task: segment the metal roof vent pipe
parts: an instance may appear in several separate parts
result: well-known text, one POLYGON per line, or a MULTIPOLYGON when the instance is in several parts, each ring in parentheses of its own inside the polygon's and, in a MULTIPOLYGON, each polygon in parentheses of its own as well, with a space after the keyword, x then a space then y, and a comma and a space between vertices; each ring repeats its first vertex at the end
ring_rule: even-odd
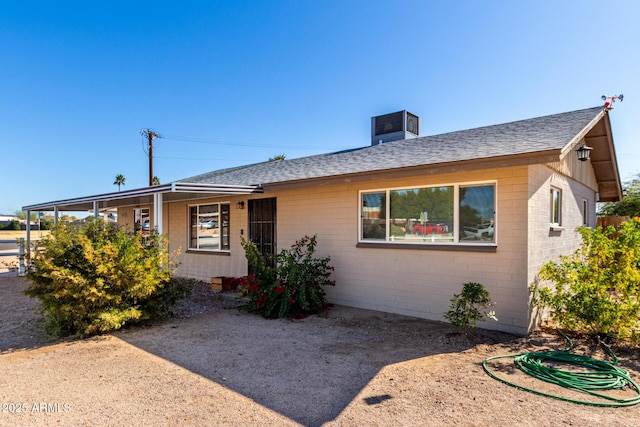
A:
POLYGON ((419 117, 405 110, 378 116, 372 117, 371 122, 371 145, 373 146, 387 142, 415 138, 420 136, 421 121, 419 117))

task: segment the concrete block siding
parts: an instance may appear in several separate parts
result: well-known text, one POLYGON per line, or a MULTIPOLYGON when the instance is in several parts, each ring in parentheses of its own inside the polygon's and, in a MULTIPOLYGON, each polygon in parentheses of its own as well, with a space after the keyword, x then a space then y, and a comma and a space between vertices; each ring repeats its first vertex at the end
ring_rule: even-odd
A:
POLYGON ((588 208, 588 226, 594 227, 596 220, 596 195, 594 190, 543 165, 529 166, 529 214, 530 220, 528 226, 528 283, 533 283, 537 281, 537 276, 542 266, 549 260, 557 261, 561 255, 567 255, 575 252, 580 246, 582 239, 577 228, 583 224, 583 200, 587 200, 588 208), (550 227, 550 215, 551 203, 550 196, 551 188, 561 189, 562 198, 561 203, 561 231, 553 231, 550 227))
POLYGON ((588 188, 543 166, 532 166, 530 186, 535 188, 530 198, 529 243, 529 262, 530 280, 532 281, 543 263, 551 259, 557 259, 559 255, 573 253, 581 243, 581 237, 577 230, 583 221, 583 200, 587 200, 589 208, 589 226, 595 226, 595 192, 588 188), (561 223, 563 230, 554 232, 550 228, 550 192, 552 187, 560 189, 562 196, 562 208, 561 223))
MULTIPOLYGON (((499 324, 486 322, 483 326, 525 334, 528 326, 527 222, 528 208, 527 166, 482 171, 336 184, 308 188, 288 189, 262 195, 277 198, 277 236, 279 249, 285 248, 304 235, 318 234, 318 256, 331 255, 337 287, 327 289, 329 298, 334 303, 408 315, 441 321, 454 294, 460 292, 464 283, 472 281, 483 283, 495 301, 499 324), (367 190, 475 182, 487 180, 497 182, 497 249, 496 253, 422 250, 403 248, 357 248, 359 191, 367 190)), ((235 210, 236 199, 225 198, 231 205, 231 250, 228 256, 187 252, 188 203, 170 203, 167 230, 171 237, 170 250, 182 249, 178 274, 208 281, 213 276, 240 276, 246 274, 246 260, 239 242, 241 232, 247 236, 247 210, 235 210)), ((223 200, 203 199, 199 203, 223 200)))
MULTIPOLYGON (((443 320, 453 295, 460 292, 465 282, 481 282, 491 294, 499 322, 483 322, 480 326, 526 335, 530 326, 529 287, 544 262, 575 251, 581 239, 575 229, 582 223, 582 200, 587 198, 594 211, 592 217, 595 222, 595 195, 593 191, 545 166, 535 165, 405 178, 384 179, 281 190, 263 194, 258 197, 277 197, 277 237, 279 250, 289 247, 294 241, 306 235, 318 234, 318 256, 331 256, 337 286, 326 290, 330 301, 339 304, 402 314, 434 320, 443 320), (479 181, 496 181, 497 195, 496 237, 497 247, 495 252, 465 252, 411 249, 400 246, 388 248, 357 248, 359 192, 381 189, 464 183, 479 181), (562 190, 562 216, 565 229, 561 232, 549 232, 551 185, 562 190)), ((240 244, 240 236, 247 238, 247 209, 235 209, 236 201, 247 200, 246 196, 203 199, 196 203, 227 202, 231 204, 231 251, 223 255, 188 251, 188 202, 165 203, 165 228, 171 239, 170 251, 180 250, 180 264, 177 274, 209 281, 212 276, 241 276, 247 273, 246 259, 240 244)))

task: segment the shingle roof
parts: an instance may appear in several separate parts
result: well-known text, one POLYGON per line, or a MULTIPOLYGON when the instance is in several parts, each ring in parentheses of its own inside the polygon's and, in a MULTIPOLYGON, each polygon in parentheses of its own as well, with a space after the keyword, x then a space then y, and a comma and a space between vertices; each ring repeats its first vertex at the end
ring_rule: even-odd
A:
POLYGON ((515 155, 552 150, 561 150, 566 145, 602 112, 602 106, 507 123, 406 140, 394 141, 372 146, 293 159, 258 163, 214 171, 183 179, 177 182, 235 185, 260 185, 393 169, 425 165, 431 165, 476 159, 515 155))

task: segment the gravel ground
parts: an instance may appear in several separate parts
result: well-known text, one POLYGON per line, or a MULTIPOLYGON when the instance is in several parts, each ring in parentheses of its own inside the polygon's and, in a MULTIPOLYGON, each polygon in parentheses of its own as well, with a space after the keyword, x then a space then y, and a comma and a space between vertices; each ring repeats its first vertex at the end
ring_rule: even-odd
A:
MULTIPOLYGON (((206 284, 197 284, 190 299, 173 307, 175 316, 151 326, 127 328, 117 333, 89 339, 46 342, 37 313, 38 303, 20 294, 27 284, 18 278, 0 277, 0 426, 78 425, 143 426, 213 425, 232 426, 450 426, 566 426, 638 426, 640 406, 616 408, 579 405, 529 393, 508 386, 489 377, 482 369, 482 361, 489 356, 547 349, 563 349, 566 343, 554 333, 540 332, 525 338, 479 329, 466 331, 438 322, 339 306, 332 308, 326 316, 312 316, 298 321, 268 320, 236 310, 234 302, 209 289, 206 284)), ((499 374, 542 391, 575 395, 519 373, 510 361, 493 365, 499 374)), ((621 366, 637 381, 640 377, 640 351, 616 347, 621 366)), ((581 344, 575 349, 604 358, 595 348, 581 344)), ((629 389, 624 391, 626 397, 633 396, 629 389)))

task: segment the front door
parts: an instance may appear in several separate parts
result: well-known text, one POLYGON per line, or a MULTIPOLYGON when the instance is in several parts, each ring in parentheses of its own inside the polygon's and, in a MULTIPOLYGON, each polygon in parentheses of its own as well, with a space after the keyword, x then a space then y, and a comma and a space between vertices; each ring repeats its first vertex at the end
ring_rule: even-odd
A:
POLYGON ((276 240, 276 198, 249 200, 248 208, 249 222, 249 240, 254 243, 263 255, 267 265, 274 267, 277 243, 276 240))

